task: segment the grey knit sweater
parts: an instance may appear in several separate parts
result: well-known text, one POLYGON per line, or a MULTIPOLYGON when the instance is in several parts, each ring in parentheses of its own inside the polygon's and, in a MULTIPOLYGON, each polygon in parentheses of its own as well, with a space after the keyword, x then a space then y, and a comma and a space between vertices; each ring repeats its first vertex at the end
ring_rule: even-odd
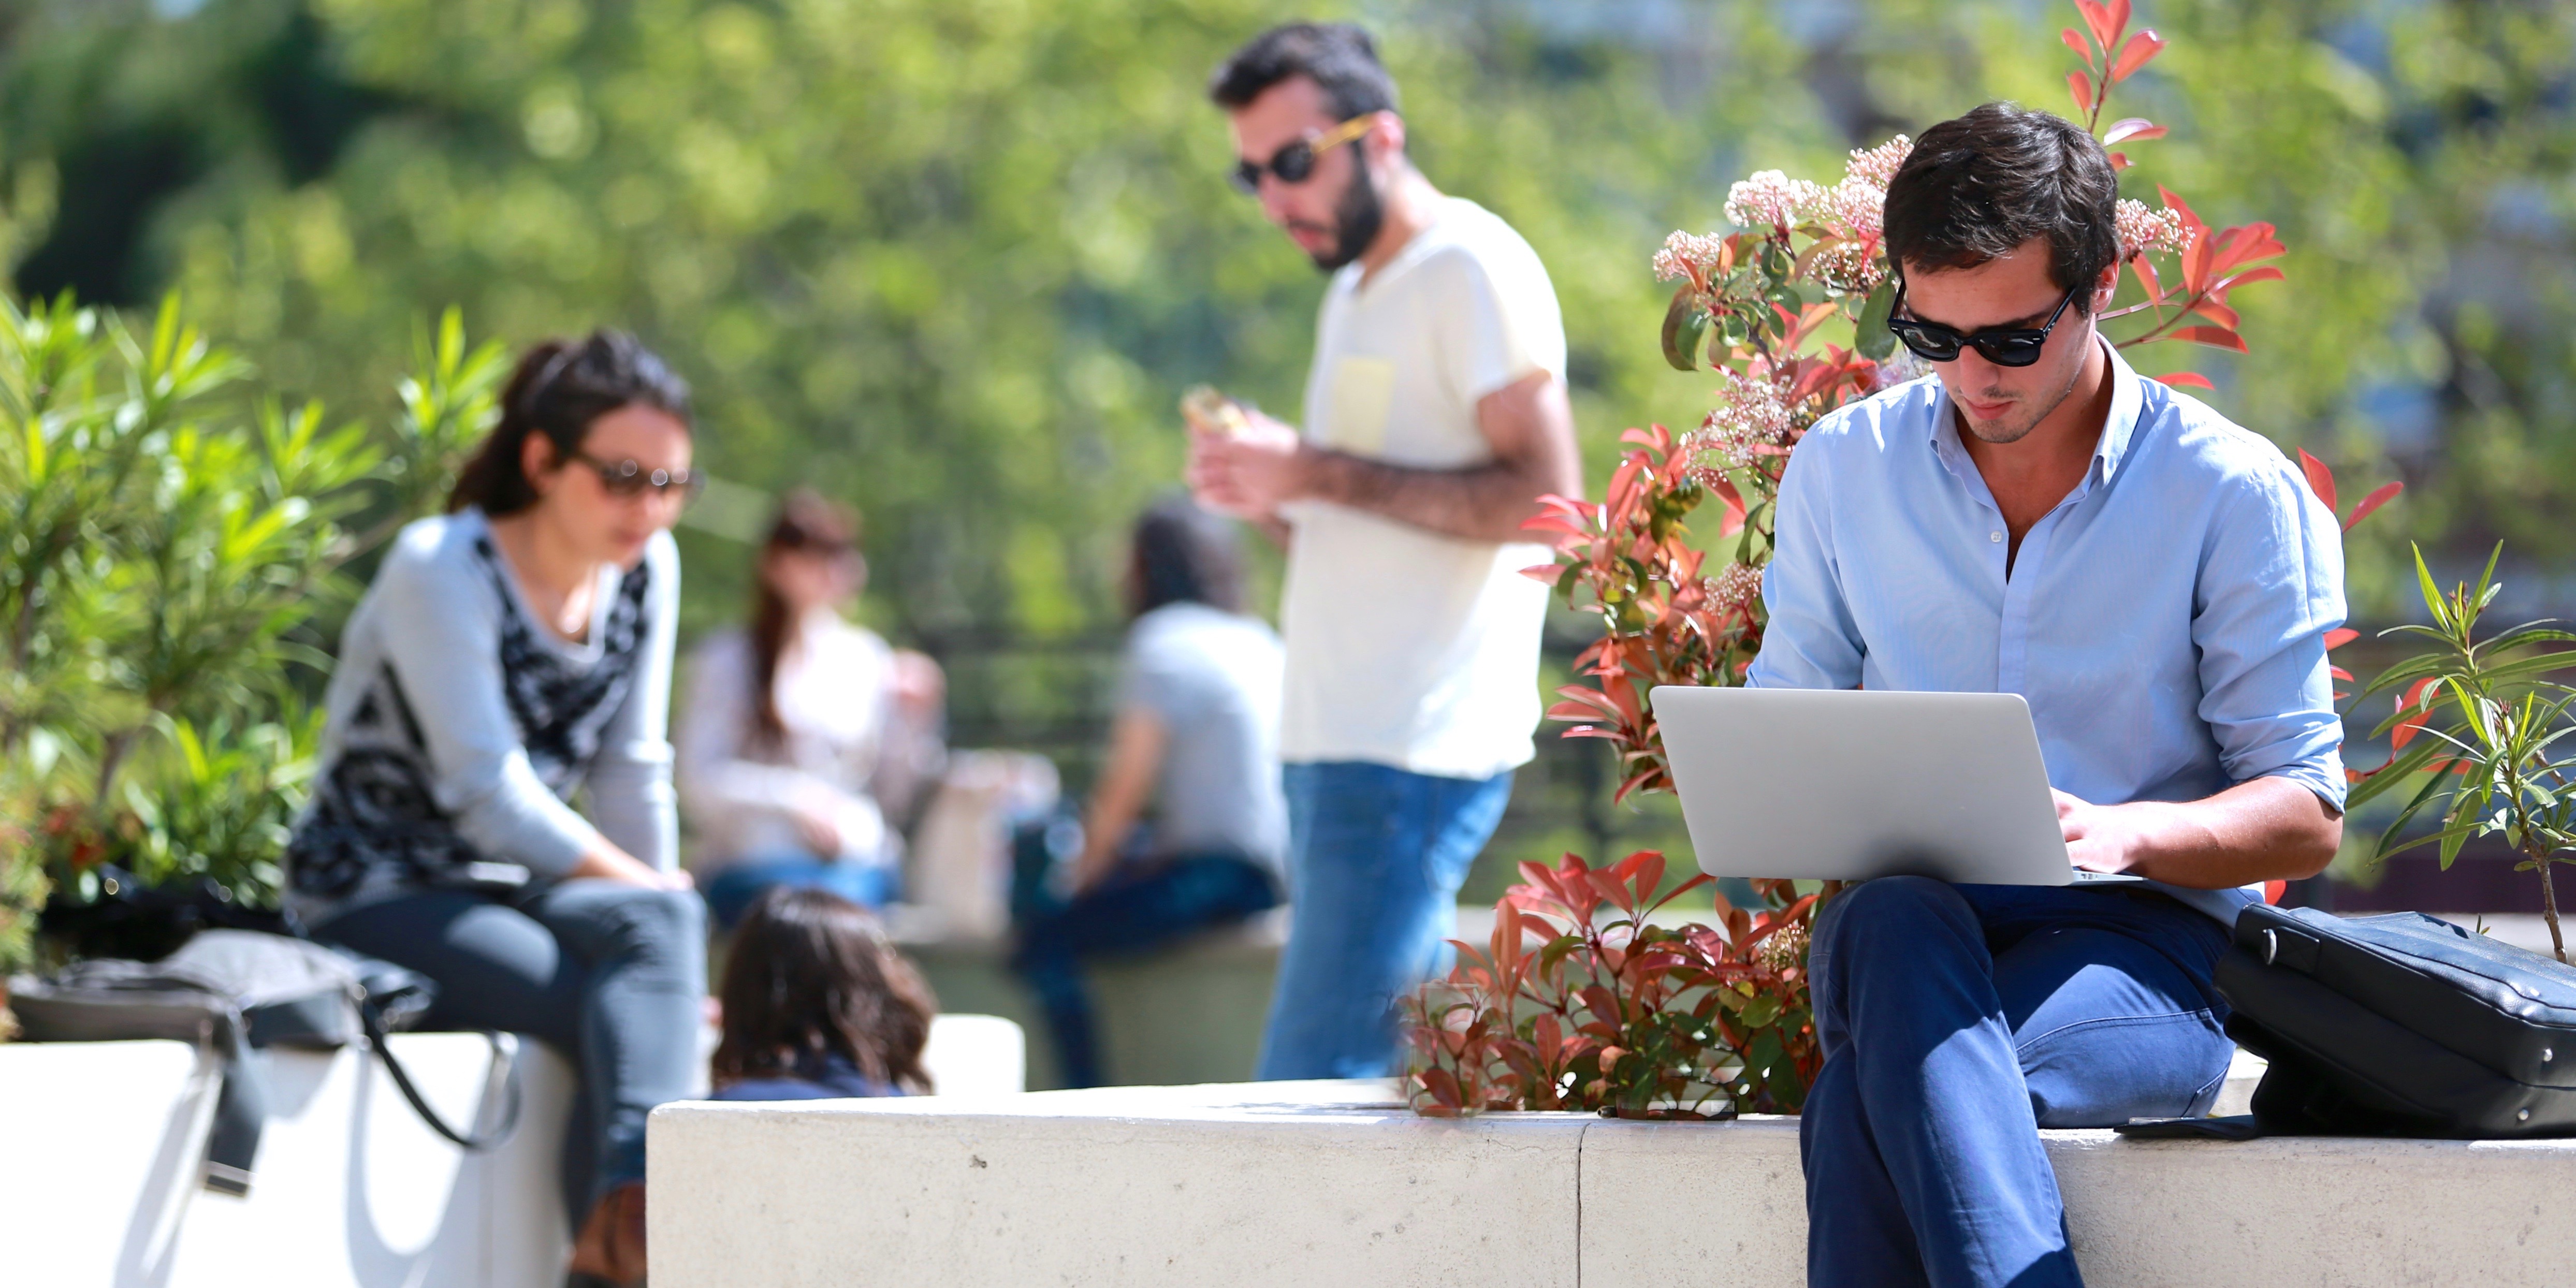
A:
POLYGON ((471 508, 406 526, 348 624, 328 694, 321 776, 288 850, 289 903, 311 923, 386 898, 494 871, 473 864, 514 865, 538 879, 560 876, 603 836, 646 863, 667 869, 676 863, 676 818, 666 731, 678 588, 677 552, 667 533, 655 536, 635 569, 604 569, 593 620, 582 643, 569 643, 541 625, 526 604, 481 512, 471 508), (588 819, 569 803, 586 786, 588 819))

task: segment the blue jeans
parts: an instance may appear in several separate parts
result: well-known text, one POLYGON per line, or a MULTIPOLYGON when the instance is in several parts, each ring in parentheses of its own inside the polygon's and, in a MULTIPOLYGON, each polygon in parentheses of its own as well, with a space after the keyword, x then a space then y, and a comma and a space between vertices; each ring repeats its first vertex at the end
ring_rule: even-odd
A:
POLYGON ((568 1217, 577 1228, 600 1198, 618 1185, 645 1180, 646 1118, 655 1106, 687 1096, 705 1061, 697 1046, 706 976, 704 913, 697 895, 576 878, 543 886, 512 901, 477 892, 430 889, 360 906, 315 927, 314 936, 425 974, 439 986, 421 1029, 486 1029, 531 1034, 569 1058, 580 1072, 581 1087, 564 1143, 561 1178, 568 1217))
POLYGON ((892 865, 873 865, 817 859, 808 855, 773 858, 746 858, 719 869, 701 890, 709 912, 718 926, 730 931, 760 895, 777 886, 826 889, 866 908, 879 909, 892 900, 897 890, 897 871, 892 865))
POLYGON ((1256 1076, 1262 1080, 1388 1076, 1399 1064, 1396 1002, 1446 968, 1458 889, 1499 821, 1510 794, 1511 772, 1477 780, 1436 777, 1360 761, 1289 764, 1283 774, 1290 821, 1290 880, 1293 915, 1256 1076))
POLYGON ((1816 1288, 1850 1285, 2047 1286, 2082 1283, 2067 1240, 2058 1188, 2037 1129, 2118 1125, 2131 1117, 2205 1114, 2218 1094, 2234 1047, 2220 1029, 2227 1010, 2210 981, 2229 934, 2214 920, 2156 892, 2093 888, 1952 885, 1921 877, 1889 877, 1858 885, 1831 901, 1816 927, 1810 964, 1815 1019, 1826 1061, 1804 1105, 1800 1134, 1809 1212, 1808 1282, 1816 1288))
POLYGON ((1092 1000, 1082 964, 1088 958, 1146 953, 1203 930, 1231 924, 1278 905, 1280 895, 1272 875, 1259 865, 1231 854, 1178 857, 1167 861, 1131 863, 1061 906, 1038 909, 1023 926, 1012 964, 1036 993, 1046 1017, 1065 1086, 1079 1088, 1101 1085, 1092 1000))

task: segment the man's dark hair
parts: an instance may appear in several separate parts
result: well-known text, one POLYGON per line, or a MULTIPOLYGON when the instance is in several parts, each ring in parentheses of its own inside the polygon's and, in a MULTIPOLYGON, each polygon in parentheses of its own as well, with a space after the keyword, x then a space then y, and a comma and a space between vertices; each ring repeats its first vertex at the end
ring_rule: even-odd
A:
POLYGON ((1244 109, 1269 88, 1298 75, 1314 81, 1325 93, 1338 119, 1346 120, 1373 112, 1398 110, 1396 87, 1378 58, 1372 38, 1359 26, 1335 23, 1289 23, 1265 31, 1240 48, 1215 70, 1209 83, 1210 99, 1229 111, 1244 109))
MULTIPOLYGON (((1887 188, 1883 217, 1886 251, 1901 273, 1906 265, 1929 270, 1969 268, 2004 256, 2036 237, 2049 245, 2051 280, 2063 291, 2089 286, 2118 255, 2117 178, 2100 143, 2087 130, 2054 115, 2005 103, 1989 103, 1925 130, 1887 188)), ((2084 290, 2075 307, 2089 308, 2090 290, 2084 290)))

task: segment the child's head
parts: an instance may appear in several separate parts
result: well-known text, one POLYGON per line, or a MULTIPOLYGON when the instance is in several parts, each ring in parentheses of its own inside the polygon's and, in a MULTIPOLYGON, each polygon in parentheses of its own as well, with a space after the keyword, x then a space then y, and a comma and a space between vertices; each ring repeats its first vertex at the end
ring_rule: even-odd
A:
POLYGON ((722 985, 722 1037, 711 1064, 717 1086, 756 1077, 798 1076, 832 1054, 842 1057, 868 1078, 921 1093, 932 1088, 920 1061, 937 1003, 914 969, 888 945, 870 914, 852 902, 823 890, 777 887, 755 901, 732 938, 722 985))

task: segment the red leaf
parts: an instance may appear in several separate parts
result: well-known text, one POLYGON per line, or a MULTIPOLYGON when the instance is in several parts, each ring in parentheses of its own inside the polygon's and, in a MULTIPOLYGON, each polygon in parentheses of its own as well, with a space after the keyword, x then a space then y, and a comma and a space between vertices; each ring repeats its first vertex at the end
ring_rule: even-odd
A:
POLYGON ((2131 0, 2109 0, 2108 10, 2112 25, 2113 38, 2116 39, 2119 33, 2125 30, 2131 16, 2132 9, 2131 0))
POLYGON ((2338 628, 2325 633, 2323 638, 2325 649, 2332 650, 2359 637, 2359 631, 2348 628, 2338 628))
POLYGON ((2112 169, 2116 172, 2123 171, 2133 163, 2126 152, 2110 152, 2109 157, 2112 169))
POLYGON ((2276 266, 2267 265, 2250 269, 2228 277, 2212 289, 2222 292, 2241 286, 2260 282, 2285 280, 2285 274, 2276 266))
POLYGON ((2226 330, 2235 331, 2241 326, 2241 317, 2236 311, 2219 300, 2214 292, 2194 302, 2190 311, 2199 313, 2217 323, 2226 330))
POLYGON ((2302 448, 2298 452, 2302 470, 2312 490, 2323 503, 2330 513, 2337 509, 2337 490, 2335 480, 2329 467, 2302 448))
POLYGON ((2391 482, 2375 490, 2366 497, 2343 523, 2343 530, 2348 531, 2364 518, 2397 497, 2404 489, 2403 482, 2391 482))
MULTIPOLYGON (((2339 666, 2330 666, 2330 675, 2334 679, 2346 682, 2353 682, 2356 678, 2352 673, 2339 666)), ((2346 695, 2338 692, 2335 697, 2339 700, 2346 695)))
MULTIPOLYGON (((2430 711, 2419 709, 2414 714, 2399 721, 2391 730, 2391 752, 2402 749, 2429 720, 2430 711)), ((2402 712, 2418 704, 2420 698, 2437 680, 2433 677, 2427 677, 2410 686, 2396 701, 2397 710, 2402 712)))
POLYGON ((2069 49, 2078 54, 2088 70, 2094 67, 2093 51, 2080 34, 2073 28, 2066 28, 2061 31, 2061 40, 2069 49))
POLYGON ((2154 32, 2149 29, 2131 37, 2122 49, 2110 72, 2110 81, 2115 83, 2133 74, 2156 56, 2167 43, 2154 32))
POLYGON ((2088 74, 2080 71, 2068 73, 2067 81, 2078 111, 2082 113, 2089 113, 2093 111, 2094 103, 2092 79, 2088 74))
POLYGON ((2243 339, 2231 331, 2215 326, 2193 326, 2178 329, 2171 334, 2171 338, 2208 345, 2243 353, 2250 351, 2243 339))
POLYGON ((2101 142, 2107 147, 2129 140, 2147 141, 2164 137, 2167 133, 2167 129, 2141 117, 2130 117, 2117 121, 2104 132, 2101 142))
POLYGON ((2183 217, 2186 227, 2205 227, 2204 223, 2184 200, 2169 190, 2158 184, 2158 192, 2165 206, 2176 211, 2183 217))
POLYGON ((2204 293, 2212 278, 2213 240, 2211 233, 2205 226, 2191 227, 2189 240, 2180 258, 2185 292, 2193 297, 2204 293))
POLYGON ((1731 480, 1721 478, 1715 481, 1713 489, 1723 503, 1724 513, 1721 523, 1721 536, 1733 536, 1742 531, 1749 509, 1731 480))
MULTIPOLYGON (((2113 48, 2124 22, 2115 22, 2110 9, 2098 0, 2075 0, 2076 6, 2094 40, 2106 54, 2113 48)), ((2124 2, 2121 6, 2124 18, 2127 6, 2124 2)))
POLYGON ((2159 375, 2156 379, 2173 387, 2197 388, 2206 391, 2214 392, 2214 385, 2207 377, 2191 372, 2176 372, 2159 375))
POLYGON ((2284 880, 2272 880, 2264 883, 2264 903, 2277 905, 2285 893, 2288 882, 2284 880))
POLYGON ((2130 267, 2151 302, 2161 301, 2165 294, 2158 274, 2147 254, 2140 254, 2129 260, 2130 267))

